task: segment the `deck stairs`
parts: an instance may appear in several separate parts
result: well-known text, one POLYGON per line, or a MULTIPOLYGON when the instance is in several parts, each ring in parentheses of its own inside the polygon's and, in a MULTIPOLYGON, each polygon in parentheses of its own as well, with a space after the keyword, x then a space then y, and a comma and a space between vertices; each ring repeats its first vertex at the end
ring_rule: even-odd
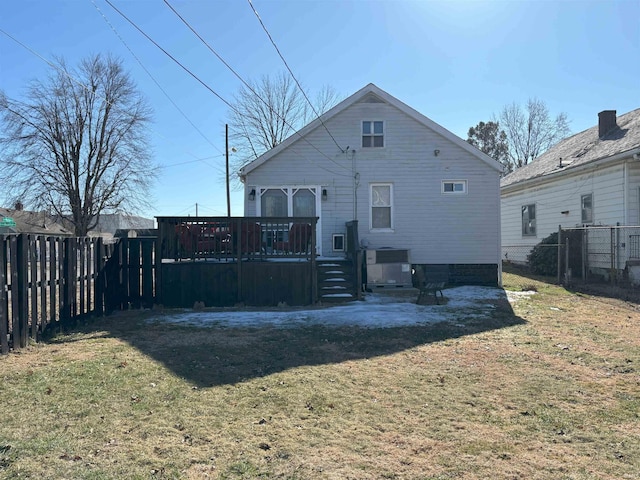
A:
POLYGON ((318 298, 321 303, 341 303, 356 300, 358 297, 357 275, 352 261, 345 259, 338 259, 326 259, 317 261, 318 294, 318 298))

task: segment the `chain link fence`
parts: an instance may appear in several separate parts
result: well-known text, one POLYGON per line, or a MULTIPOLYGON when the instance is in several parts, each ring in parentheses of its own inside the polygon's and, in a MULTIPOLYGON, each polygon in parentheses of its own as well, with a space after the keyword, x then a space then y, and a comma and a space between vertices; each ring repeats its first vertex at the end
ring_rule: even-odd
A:
POLYGON ((564 228, 558 230, 559 237, 547 244, 540 243, 534 246, 512 245, 502 246, 502 258, 503 266, 515 265, 529 267, 535 272, 538 267, 533 259, 547 258, 547 270, 543 273, 551 275, 555 274, 559 283, 570 283, 574 281, 581 281, 585 283, 606 283, 623 286, 640 286, 640 226, 594 226, 590 227, 564 228), (534 248, 537 254, 532 256, 534 248))

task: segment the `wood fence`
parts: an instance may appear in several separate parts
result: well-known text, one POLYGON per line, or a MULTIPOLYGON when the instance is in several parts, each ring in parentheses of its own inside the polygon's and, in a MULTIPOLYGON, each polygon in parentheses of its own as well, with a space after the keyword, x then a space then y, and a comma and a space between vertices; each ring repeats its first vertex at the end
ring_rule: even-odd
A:
POLYGON ((48 328, 89 315, 102 315, 118 309, 147 307, 153 305, 155 289, 154 270, 155 238, 121 239, 117 244, 104 244, 101 238, 82 238, 21 234, 0 236, 0 354, 26 347, 30 338, 37 340, 48 328))

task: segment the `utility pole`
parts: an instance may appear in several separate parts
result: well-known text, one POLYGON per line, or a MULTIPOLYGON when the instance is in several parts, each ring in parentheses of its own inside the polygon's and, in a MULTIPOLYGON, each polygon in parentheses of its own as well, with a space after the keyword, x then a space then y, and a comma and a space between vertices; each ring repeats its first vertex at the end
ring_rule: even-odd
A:
POLYGON ((196 217, 198 217, 198 203, 195 204, 196 217))
POLYGON ((226 185, 227 207, 227 213, 228 217, 231 217, 230 194, 230 182, 229 161, 229 157, 228 134, 228 124, 225 124, 225 141, 226 163, 226 185))

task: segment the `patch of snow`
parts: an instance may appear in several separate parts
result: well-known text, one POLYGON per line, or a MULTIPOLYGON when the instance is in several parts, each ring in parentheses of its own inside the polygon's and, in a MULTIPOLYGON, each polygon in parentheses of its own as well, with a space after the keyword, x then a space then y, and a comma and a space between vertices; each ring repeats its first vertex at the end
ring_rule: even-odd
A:
POLYGON ((507 297, 510 303, 515 303, 520 300, 522 299, 531 297, 531 296, 536 294, 538 292, 532 291, 506 291, 507 297))
MULTIPOLYGON (((446 305, 415 305, 416 297, 402 298, 376 293, 366 295, 363 301, 355 301, 328 307, 316 308, 312 307, 264 310, 217 310, 170 312, 158 313, 149 319, 150 322, 163 322, 202 327, 226 327, 230 328, 247 327, 251 328, 269 326, 284 328, 292 328, 312 325, 339 326, 355 326, 369 328, 384 328, 404 326, 432 324, 445 321, 459 324, 461 319, 491 317, 494 307, 489 301, 508 298, 503 289, 474 286, 465 286, 443 290, 448 301, 446 305)), ((346 294, 330 294, 330 296, 348 298, 346 294)))
POLYGON ((343 282, 347 281, 343 278, 330 278, 325 280, 325 281, 330 282, 343 282))

